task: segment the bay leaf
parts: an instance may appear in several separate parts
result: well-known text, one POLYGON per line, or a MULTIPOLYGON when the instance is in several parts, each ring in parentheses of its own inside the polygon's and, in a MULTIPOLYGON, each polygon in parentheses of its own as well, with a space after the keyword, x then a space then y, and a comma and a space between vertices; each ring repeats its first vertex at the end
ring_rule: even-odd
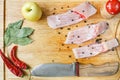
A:
POLYGON ((8 46, 13 43, 21 45, 26 45, 32 42, 33 41, 29 38, 27 37, 32 34, 34 30, 31 28, 27 27, 21 28, 23 23, 23 20, 19 20, 19 21, 12 23, 9 24, 5 32, 4 39, 5 46, 8 46))
POLYGON ((28 44, 32 43, 33 40, 27 37, 23 37, 25 38, 16 38, 13 42, 14 44, 18 44, 23 46, 28 44))
POLYGON ((10 39, 10 30, 8 28, 5 32, 4 39, 5 46, 9 46, 12 42, 10 39))
POLYGON ((18 21, 13 23, 9 23, 8 26, 8 27, 13 28, 19 28, 20 29, 22 27, 23 23, 24 20, 20 20, 18 21))
POLYGON ((19 34, 18 32, 17 37, 26 37, 32 34, 34 30, 32 28, 26 27, 22 27, 24 28, 20 29, 19 34))

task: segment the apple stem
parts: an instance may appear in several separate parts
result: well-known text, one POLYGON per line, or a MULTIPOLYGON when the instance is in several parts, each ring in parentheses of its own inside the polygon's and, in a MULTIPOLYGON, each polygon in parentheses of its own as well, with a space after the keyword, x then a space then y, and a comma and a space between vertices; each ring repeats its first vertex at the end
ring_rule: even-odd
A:
POLYGON ((32 11, 32 9, 27 10, 30 11, 32 11))

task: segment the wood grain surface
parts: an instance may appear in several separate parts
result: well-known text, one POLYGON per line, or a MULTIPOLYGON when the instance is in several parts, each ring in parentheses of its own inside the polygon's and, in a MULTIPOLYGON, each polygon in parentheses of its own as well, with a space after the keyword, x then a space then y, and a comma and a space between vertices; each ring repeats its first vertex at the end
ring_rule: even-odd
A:
MULTIPOLYGON (((0 49, 4 50, 3 47, 4 47, 3 43, 3 39, 4 25, 4 1, 2 0, 0 0, 0 49)), ((4 65, 2 59, 0 57, 0 80, 4 80, 4 65)))
MULTIPOLYGON (((100 54, 100 55, 94 57, 81 59, 75 59, 75 58, 71 49, 77 47, 82 46, 95 42, 96 40, 101 38, 102 40, 103 41, 111 39, 117 37, 119 42, 120 42, 120 17, 118 16, 115 17, 109 20, 103 19, 100 14, 100 9, 106 1, 107 0, 5 0, 5 11, 4 16, 5 14, 5 20, 3 18, 3 15, 0 11, 0 18, 2 18, 0 21, 1 21, 2 25, 5 25, 5 26, 0 27, 1 28, 0 30, 3 32, 3 28, 5 28, 7 27, 8 23, 14 22, 18 20, 23 19, 23 17, 21 13, 21 8, 24 3, 28 1, 33 1, 37 2, 42 9, 43 13, 42 19, 36 22, 32 22, 25 20, 23 26, 26 27, 30 27, 36 30, 34 32, 30 37, 35 41, 33 43, 26 46, 19 46, 18 49, 18 57, 23 61, 27 63, 31 68, 31 69, 35 66, 42 63, 70 63, 75 62, 77 61, 81 63, 86 64, 91 63, 89 64, 100 65, 109 62, 120 62, 119 57, 120 51, 120 47, 117 48, 108 52, 100 54), (78 5, 84 1, 88 1, 92 4, 97 8, 97 13, 93 16, 86 20, 76 24, 69 26, 66 27, 62 29, 58 29, 54 30, 50 28, 47 24, 46 17, 50 15, 55 14, 62 13, 72 8, 73 7, 78 5), (110 28, 103 34, 96 38, 86 42, 80 45, 65 45, 64 42, 66 38, 67 33, 71 30, 73 30, 84 26, 88 24, 100 22, 101 21, 107 21, 109 22, 110 28), (5 24, 4 23, 2 20, 6 21, 5 22, 5 24)), ((62 80, 60 79, 67 80, 118 80, 118 79, 120 76, 120 69, 117 74, 111 76, 97 77, 55 77, 57 78, 52 77, 48 78, 44 77, 32 77, 31 76, 32 80, 62 80)), ((15 76, 6 68, 5 69, 5 80, 29 80, 29 76, 30 72, 29 70, 23 70, 25 71, 27 76, 26 76, 23 78, 19 78, 15 76)), ((3 33, 1 33, 0 34, 0 46, 2 49, 3 41, 3 33)), ((6 54, 10 52, 11 48, 15 45, 13 43, 11 46, 5 49, 6 53, 6 54)), ((2 0, 0 0, 0 10, 4 12, 3 9, 3 5, 4 5, 2 0)), ((0 61, 0 72, 4 72, 1 65, 2 65, 1 59, 0 61)), ((3 77, 3 73, 0 73, 0 79, 0 80, 4 80, 1 77, 2 75, 3 77)))

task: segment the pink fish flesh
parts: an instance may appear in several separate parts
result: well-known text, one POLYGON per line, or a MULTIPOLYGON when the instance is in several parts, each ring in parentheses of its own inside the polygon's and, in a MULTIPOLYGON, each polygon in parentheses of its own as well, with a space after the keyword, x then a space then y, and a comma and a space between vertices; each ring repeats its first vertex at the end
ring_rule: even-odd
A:
POLYGON ((72 9, 66 12, 61 14, 53 15, 47 17, 47 22, 50 27, 54 29, 66 26, 74 24, 86 19, 91 16, 95 14, 97 11, 89 2, 85 2, 81 4, 76 7, 75 7, 72 9))
POLYGON ((78 48, 74 48, 73 51, 75 58, 83 58, 95 56, 99 54, 107 51, 118 46, 119 45, 117 39, 113 38, 115 39, 108 40, 107 42, 97 43, 96 43, 89 45, 78 48))
POLYGON ((100 22, 96 24, 86 26, 75 30, 69 32, 66 39, 65 44, 80 44, 91 39, 92 39, 96 37, 108 29, 109 25, 107 22, 103 21, 104 22, 100 22))

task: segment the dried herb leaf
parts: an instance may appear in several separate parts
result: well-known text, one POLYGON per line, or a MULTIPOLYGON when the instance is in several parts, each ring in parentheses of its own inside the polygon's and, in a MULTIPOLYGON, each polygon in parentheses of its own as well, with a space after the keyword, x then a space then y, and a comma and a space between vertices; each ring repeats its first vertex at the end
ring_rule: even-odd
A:
POLYGON ((13 42, 10 40, 10 30, 8 30, 10 29, 6 30, 4 37, 5 45, 8 46, 13 42))
POLYGON ((32 43, 33 40, 27 37, 23 38, 16 38, 13 42, 14 44, 18 44, 23 46, 28 44, 32 43))
POLYGON ((23 20, 19 20, 19 21, 12 23, 9 24, 5 32, 4 39, 5 46, 8 46, 13 43, 22 45, 26 45, 32 42, 32 41, 29 37, 28 39, 29 34, 30 36, 34 30, 30 28, 27 27, 21 28, 23 23, 23 20))
POLYGON ((16 36, 18 33, 20 29, 16 28, 14 28, 8 27, 5 32, 4 38, 5 46, 10 46, 8 45, 12 44, 13 40, 16 36))
POLYGON ((18 37, 26 37, 32 34, 34 30, 33 29, 28 27, 25 27, 21 29, 20 30, 17 36, 18 37))
POLYGON ((20 29, 16 28, 9 28, 10 32, 10 37, 16 37, 20 31, 20 29))
POLYGON ((13 28, 19 28, 20 29, 21 28, 23 24, 23 20, 19 20, 19 21, 12 23, 8 24, 8 27, 13 28))

